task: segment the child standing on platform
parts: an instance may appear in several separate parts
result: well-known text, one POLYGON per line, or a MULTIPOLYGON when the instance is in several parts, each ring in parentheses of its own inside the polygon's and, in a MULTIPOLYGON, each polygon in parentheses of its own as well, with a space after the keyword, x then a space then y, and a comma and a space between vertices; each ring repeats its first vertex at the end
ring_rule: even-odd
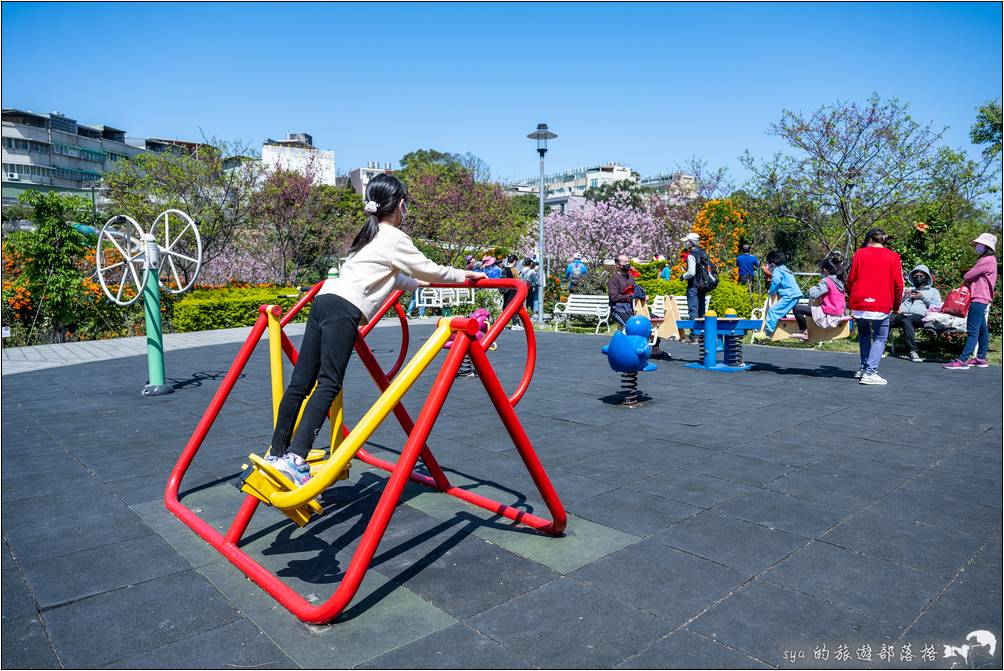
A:
POLYGON ((296 365, 281 401, 267 459, 298 487, 310 479, 310 469, 305 460, 336 396, 341 389, 345 371, 361 323, 368 322, 391 293, 397 289, 413 291, 422 283, 458 283, 484 278, 485 274, 438 265, 423 255, 415 246, 410 237, 399 229, 406 217, 408 195, 405 185, 393 175, 381 174, 374 177, 367 186, 365 201, 366 222, 353 241, 339 277, 325 281, 312 303, 296 365), (302 402, 313 387, 299 427, 294 437, 293 430, 302 402))

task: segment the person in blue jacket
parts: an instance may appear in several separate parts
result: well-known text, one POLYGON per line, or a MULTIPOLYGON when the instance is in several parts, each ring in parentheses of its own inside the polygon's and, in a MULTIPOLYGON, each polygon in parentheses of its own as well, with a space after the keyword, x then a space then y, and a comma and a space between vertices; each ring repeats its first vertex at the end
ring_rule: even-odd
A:
POLYGON ((763 331, 768 338, 772 336, 780 319, 790 312, 803 296, 802 292, 797 283, 794 274, 784 264, 784 255, 779 251, 773 250, 766 255, 765 272, 771 276, 771 284, 768 292, 771 297, 777 296, 777 300, 767 311, 764 322, 763 331))
POLYGON ((664 262, 664 265, 660 272, 658 276, 659 279, 665 281, 671 281, 671 274, 672 270, 669 261, 664 259, 659 259, 664 262))
POLYGON ((568 279, 568 290, 571 294, 577 286, 586 276, 588 272, 588 266, 582 260, 581 254, 576 253, 570 263, 566 266, 565 278, 568 279))
POLYGON ((760 265, 757 257, 751 253, 751 246, 748 242, 741 245, 741 253, 736 259, 736 263, 738 270, 738 277, 739 283, 745 285, 751 283, 756 272, 756 268, 760 265))

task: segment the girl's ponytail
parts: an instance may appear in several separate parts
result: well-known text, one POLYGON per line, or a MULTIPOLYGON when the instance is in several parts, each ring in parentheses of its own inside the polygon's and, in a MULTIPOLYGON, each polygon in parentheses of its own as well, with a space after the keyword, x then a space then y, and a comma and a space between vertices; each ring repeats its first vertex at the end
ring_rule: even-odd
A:
POLYGON ((354 253, 363 247, 374 239, 379 229, 379 218, 374 214, 369 214, 363 226, 354 238, 349 250, 349 254, 354 253))
POLYGON ((389 217, 408 196, 407 190, 403 182, 394 176, 385 173, 376 175, 369 183, 366 190, 364 209, 367 214, 365 223, 355 237, 349 249, 349 254, 355 253, 374 239, 379 231, 379 224, 382 219, 389 217))

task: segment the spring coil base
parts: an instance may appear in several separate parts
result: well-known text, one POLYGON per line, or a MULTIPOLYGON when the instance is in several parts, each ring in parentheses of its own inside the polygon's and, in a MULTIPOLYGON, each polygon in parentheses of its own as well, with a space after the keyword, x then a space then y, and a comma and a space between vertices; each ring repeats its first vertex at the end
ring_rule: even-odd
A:
POLYGON ((727 366, 740 367, 744 366, 742 347, 742 337, 734 335, 726 335, 724 338, 724 350, 723 354, 724 362, 727 366))
POLYGON ((470 378, 477 377, 477 374, 469 357, 470 356, 465 356, 457 371, 456 376, 457 379, 464 378, 470 378))
POLYGON ((642 405, 638 390, 638 372, 623 372, 621 375, 621 391, 623 395, 620 404, 629 407, 636 407, 642 405))

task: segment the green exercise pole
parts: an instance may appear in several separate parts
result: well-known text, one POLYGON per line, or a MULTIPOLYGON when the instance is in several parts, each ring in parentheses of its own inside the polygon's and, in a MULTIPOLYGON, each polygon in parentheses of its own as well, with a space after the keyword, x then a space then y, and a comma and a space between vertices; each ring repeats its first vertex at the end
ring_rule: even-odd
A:
POLYGON ((161 313, 161 301, 159 285, 159 249, 151 234, 144 234, 144 240, 146 247, 146 280, 143 294, 148 360, 148 384, 144 387, 143 394, 147 396, 157 396, 173 393, 173 386, 165 383, 165 378, 161 313))

